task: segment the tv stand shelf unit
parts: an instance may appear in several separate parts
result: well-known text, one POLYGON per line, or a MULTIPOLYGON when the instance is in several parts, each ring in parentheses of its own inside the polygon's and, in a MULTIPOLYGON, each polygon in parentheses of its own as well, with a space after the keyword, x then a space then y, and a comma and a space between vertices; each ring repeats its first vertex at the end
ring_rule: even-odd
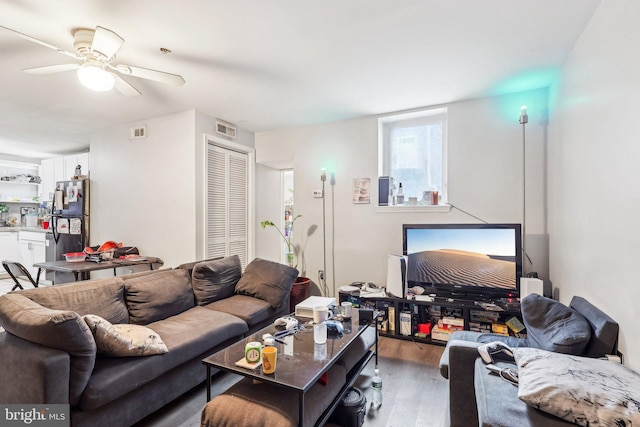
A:
POLYGON ((467 330, 508 334, 513 336, 524 337, 527 332, 523 328, 519 301, 512 299, 508 301, 500 300, 487 302, 441 297, 435 297, 433 301, 392 298, 365 298, 361 300, 361 306, 375 308, 383 313, 378 325, 380 335, 389 337, 416 341, 433 344, 446 345, 449 334, 456 330, 467 330), (445 328, 437 328, 439 319, 443 321, 445 328))

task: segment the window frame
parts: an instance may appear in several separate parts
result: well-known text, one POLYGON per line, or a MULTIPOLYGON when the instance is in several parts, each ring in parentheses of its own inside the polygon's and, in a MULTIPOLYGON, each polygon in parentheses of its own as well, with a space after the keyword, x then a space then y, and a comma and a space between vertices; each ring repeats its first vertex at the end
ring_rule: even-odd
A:
POLYGON ((399 125, 408 127, 418 125, 426 125, 441 122, 443 127, 442 132, 442 187, 440 190, 440 197, 441 203, 437 205, 413 206, 404 205, 400 206, 395 205, 391 206, 378 206, 379 210, 387 211, 391 209, 416 210, 429 210, 442 211, 441 207, 446 207, 448 202, 448 131, 447 127, 448 119, 448 111, 446 107, 425 109, 409 112, 384 116, 378 118, 378 176, 389 176, 391 167, 390 144, 390 129, 399 125))

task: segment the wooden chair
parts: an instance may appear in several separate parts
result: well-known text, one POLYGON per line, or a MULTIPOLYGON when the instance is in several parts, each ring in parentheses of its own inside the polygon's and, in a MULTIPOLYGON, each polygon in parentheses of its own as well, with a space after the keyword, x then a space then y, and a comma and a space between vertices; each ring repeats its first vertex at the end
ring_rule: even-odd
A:
POLYGON ((18 279, 27 280, 37 289, 40 276, 40 269, 35 282, 27 269, 21 264, 17 262, 4 260, 2 264, 4 268, 12 278, 15 284, 11 290, 12 291, 18 288, 22 290, 24 288, 18 279))

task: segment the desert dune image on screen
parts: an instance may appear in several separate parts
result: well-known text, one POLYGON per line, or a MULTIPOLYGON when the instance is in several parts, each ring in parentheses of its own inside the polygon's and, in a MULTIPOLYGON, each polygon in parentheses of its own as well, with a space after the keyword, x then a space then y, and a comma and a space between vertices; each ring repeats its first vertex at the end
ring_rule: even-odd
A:
POLYGON ((515 233, 513 229, 407 229, 408 280, 426 283, 486 287, 505 289, 516 289, 516 262, 515 233))

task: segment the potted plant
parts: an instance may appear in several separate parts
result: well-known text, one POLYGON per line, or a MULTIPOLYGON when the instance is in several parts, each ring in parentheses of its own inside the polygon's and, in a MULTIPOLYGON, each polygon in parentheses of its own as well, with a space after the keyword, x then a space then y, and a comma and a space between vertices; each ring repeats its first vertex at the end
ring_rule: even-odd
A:
POLYGON ((291 223, 290 231, 286 236, 278 227, 278 226, 271 221, 267 220, 261 222, 261 226, 264 230, 267 226, 271 226, 275 228, 284 240, 286 246, 287 264, 291 267, 297 268, 297 261, 294 265, 295 251, 295 247, 291 241, 292 233, 295 222, 301 215, 296 215, 291 223))
MULTIPOLYGON (((291 240, 294 225, 296 220, 303 215, 296 215, 291 222, 290 232, 285 235, 276 224, 271 221, 267 220, 261 222, 261 226, 264 230, 267 227, 274 227, 284 240, 286 247, 287 263, 289 266, 297 269, 298 265, 297 260, 297 249, 291 240)), ((295 280, 290 292, 290 310, 292 313, 298 303, 309 297, 310 293, 310 279, 303 276, 298 276, 295 280)))
POLYGON ((5 216, 9 209, 7 205, 5 204, 0 203, 0 225, 5 225, 5 216))

